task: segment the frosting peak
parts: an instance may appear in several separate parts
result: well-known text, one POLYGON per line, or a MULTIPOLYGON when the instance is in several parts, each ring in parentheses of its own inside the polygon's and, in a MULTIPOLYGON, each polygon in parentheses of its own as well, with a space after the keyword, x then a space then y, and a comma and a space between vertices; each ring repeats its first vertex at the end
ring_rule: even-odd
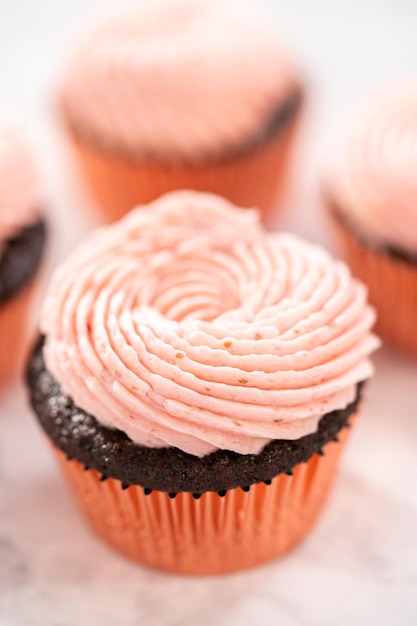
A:
POLYGON ((277 42, 275 33, 264 18, 240 3, 216 0, 156 0, 126 7, 114 15, 98 21, 79 41, 69 61, 61 86, 62 103, 68 118, 78 132, 89 133, 95 141, 144 157, 161 157, 167 159, 204 158, 240 146, 242 141, 254 140, 295 84, 294 72, 277 42))
POLYGON ((47 367, 78 406, 94 415, 102 424, 122 430, 134 441, 147 446, 174 446, 200 457, 218 448, 244 453, 258 453, 270 439, 296 439, 316 430, 321 415, 348 405, 355 398, 356 384, 373 373, 368 357, 379 343, 370 331, 375 315, 366 302, 366 288, 351 277, 346 264, 332 260, 325 251, 288 234, 265 234, 256 211, 242 211, 215 195, 176 191, 134 211, 118 223, 98 230, 54 275, 43 310, 41 327, 46 336, 44 349, 47 367))
POLYGON ((345 215, 360 234, 383 245, 391 245, 416 255, 417 250, 417 85, 408 85, 380 99, 356 126, 329 176, 330 192, 338 209, 345 215))
POLYGON ((9 123, 0 122, 0 253, 3 242, 24 227, 29 225, 35 221, 40 202, 40 192, 32 155, 28 146, 16 128, 9 123))

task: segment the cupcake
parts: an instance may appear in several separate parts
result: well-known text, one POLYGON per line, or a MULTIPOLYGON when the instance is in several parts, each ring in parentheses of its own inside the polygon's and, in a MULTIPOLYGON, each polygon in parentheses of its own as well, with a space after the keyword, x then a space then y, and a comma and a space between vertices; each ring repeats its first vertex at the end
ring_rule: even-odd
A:
POLYGON ((296 72, 278 44, 276 35, 264 16, 235 3, 216 0, 157 0, 151 3, 141 3, 102 19, 80 38, 64 70, 59 90, 60 109, 88 185, 106 221, 117 219, 137 204, 148 203, 168 191, 186 188, 217 193, 242 206, 272 208, 287 178, 290 156, 302 100, 302 89, 296 72))
POLYGON ((41 322, 42 337, 29 362, 27 376, 32 406, 92 527, 109 543, 136 561, 155 568, 190 574, 211 574, 245 569, 280 555, 296 545, 309 532, 327 497, 345 441, 361 400, 364 384, 373 371, 368 357, 379 343, 371 331, 375 312, 367 305, 365 287, 352 278, 345 263, 333 261, 325 251, 288 234, 265 234, 255 210, 243 211, 215 195, 192 192, 174 192, 135 210, 119 222, 96 231, 55 273, 44 305, 41 322))
POLYGON ((368 285, 370 302, 376 307, 378 316, 377 329, 389 341, 417 356, 416 316, 417 312, 417 185, 416 181, 417 161, 417 86, 404 87, 382 98, 357 125, 341 152, 341 156, 329 174, 325 189, 326 203, 330 212, 341 251, 351 267, 352 271, 368 285))
POLYGON ((0 383, 19 372, 25 361, 31 315, 37 290, 37 276, 45 242, 45 222, 41 214, 41 196, 30 150, 16 128, 8 122, 4 121, 0 123, 0 383))

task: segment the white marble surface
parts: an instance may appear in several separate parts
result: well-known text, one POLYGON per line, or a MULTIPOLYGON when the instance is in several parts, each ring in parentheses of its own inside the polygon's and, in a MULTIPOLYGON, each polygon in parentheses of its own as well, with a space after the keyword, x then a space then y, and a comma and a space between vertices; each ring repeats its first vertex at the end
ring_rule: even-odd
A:
MULTIPOLYGON (((37 425, 27 409, 23 389, 18 383, 0 394, 0 626, 180 626, 248 626, 255 623, 289 626, 411 626, 417 624, 417 451, 416 388, 417 362, 385 347, 376 357, 377 375, 369 389, 367 406, 353 433, 333 495, 315 531, 301 547, 282 560, 246 573, 219 578, 191 579, 162 575, 134 566, 102 545, 85 527, 56 468, 37 425)), ((366 90, 398 75, 415 70, 417 6, 413 0, 354 0, 344 3, 325 0, 265 1, 280 19, 280 28, 307 68, 314 90, 309 123, 305 128, 304 154, 299 183, 288 199, 288 209, 280 223, 314 239, 327 242, 314 190, 319 164, 327 146, 347 112, 366 90)), ((29 130, 38 147, 54 225, 50 265, 66 254, 89 225, 83 216, 89 200, 74 184, 74 175, 53 121, 53 110, 47 97, 65 40, 79 20, 86 6, 99 4, 99 0, 5 0, 0 0, 0 103, 9 105, 29 130)))

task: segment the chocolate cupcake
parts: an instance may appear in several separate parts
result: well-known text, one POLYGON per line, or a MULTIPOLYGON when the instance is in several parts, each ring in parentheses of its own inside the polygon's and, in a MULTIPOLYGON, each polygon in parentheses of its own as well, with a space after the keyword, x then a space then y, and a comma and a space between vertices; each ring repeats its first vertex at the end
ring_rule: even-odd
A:
POLYGON ((159 0, 137 5, 98 22, 77 42, 60 84, 60 108, 88 184, 105 220, 115 220, 138 203, 147 203, 168 191, 187 188, 218 193, 242 206, 272 207, 285 187, 294 137, 302 102, 302 88, 296 71, 277 42, 277 38, 266 17, 235 3, 209 0, 159 0))
POLYGON ((54 275, 43 310, 41 328, 43 335, 29 362, 27 376, 32 405, 68 477, 82 509, 97 532, 125 554, 148 566, 185 573, 218 573, 246 568, 284 553, 301 540, 311 528, 327 496, 347 434, 357 412, 363 384, 373 372, 368 357, 379 343, 370 331, 375 315, 366 302, 366 289, 351 277, 345 264, 333 261, 326 252, 287 234, 265 234, 256 211, 241 211, 215 195, 178 191, 131 212, 123 220, 94 234, 54 275))
POLYGON ((42 202, 32 156, 29 148, 15 127, 4 120, 0 125, 0 383, 19 372, 25 359, 35 296, 37 292, 37 276, 45 242, 45 221, 41 214, 41 206, 42 202))
POLYGON ((417 334, 415 330, 415 322, 417 307, 417 187, 415 179, 417 164, 417 85, 408 84, 381 96, 362 117, 340 151, 327 177, 325 192, 325 199, 341 251, 355 274, 368 285, 370 302, 378 309, 377 328, 384 338, 413 355, 417 355, 417 334))

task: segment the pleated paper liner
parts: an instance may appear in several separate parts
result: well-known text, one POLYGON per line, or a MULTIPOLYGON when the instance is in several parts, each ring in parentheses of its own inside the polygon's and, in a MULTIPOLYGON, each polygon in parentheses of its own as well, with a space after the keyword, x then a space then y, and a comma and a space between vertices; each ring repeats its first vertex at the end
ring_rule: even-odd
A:
POLYGON ((296 466, 292 475, 279 474, 269 484, 259 483, 245 490, 239 487, 220 494, 208 491, 197 498, 190 493, 183 492, 175 495, 156 491, 148 493, 142 487, 133 485, 123 489, 120 481, 110 478, 103 481, 97 470, 87 470, 77 460, 68 460, 64 453, 53 448, 72 488, 74 495, 91 526, 103 539, 125 555, 146 566, 170 572, 199 575, 227 573, 252 567, 284 554, 296 545, 307 535, 324 505, 335 475, 340 455, 350 431, 345 427, 339 434, 339 442, 330 442, 323 447, 322 455, 314 454, 307 462, 296 466))
POLYGON ((265 220, 286 188, 289 175, 291 156, 298 124, 298 116, 278 132, 275 137, 250 151, 225 159, 204 163, 189 164, 179 163, 164 164, 163 161, 131 159, 114 151, 96 146, 72 130, 71 137, 85 179, 104 221, 109 222, 119 219, 137 204, 146 204, 169 191, 183 189, 212 192, 225 197, 240 207, 258 207, 264 212, 265 220))
POLYGON ((417 357, 417 261, 409 261, 394 255, 387 250, 373 248, 354 234, 351 228, 340 219, 337 213, 331 211, 332 224, 341 254, 351 268, 353 275, 359 278, 369 287, 369 301, 377 310, 376 332, 380 334, 384 339, 417 357))
POLYGON ((30 345, 34 328, 33 315, 36 308, 40 279, 37 275, 17 294, 0 303, 0 385, 12 377, 22 373, 30 345))

